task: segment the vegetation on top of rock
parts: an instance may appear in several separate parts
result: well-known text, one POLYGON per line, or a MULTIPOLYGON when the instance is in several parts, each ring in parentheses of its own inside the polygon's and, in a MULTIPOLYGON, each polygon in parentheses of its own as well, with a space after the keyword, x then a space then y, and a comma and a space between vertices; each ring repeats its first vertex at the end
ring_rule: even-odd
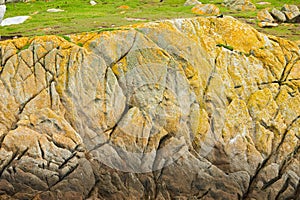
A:
MULTIPOLYGON (((157 0, 153 1, 139 0, 124 0, 120 1, 108 0, 99 0, 96 5, 92 6, 88 0, 75 0, 71 1, 57 0, 43 1, 45 0, 32 0, 27 2, 11 3, 7 4, 6 18, 21 15, 27 15, 32 17, 22 24, 4 27, 0 27, 0 36, 14 36, 19 35, 26 36, 56 34, 61 34, 65 35, 73 33, 96 31, 100 29, 116 27, 125 25, 138 23, 141 19, 144 21, 152 21, 175 18, 184 18, 198 16, 191 11, 193 6, 184 6, 185 0, 171 0, 160 2, 157 0), (46 11, 53 8, 64 10, 63 12, 50 13, 46 11)), ((224 0, 202 0, 201 4, 214 4, 219 7, 220 11, 225 15, 230 15, 239 19, 258 28, 256 16, 258 11, 265 8, 274 8, 281 9, 284 4, 295 4, 299 7, 300 3, 293 0, 265 0, 271 4, 257 4, 263 0, 254 0, 250 1, 258 8, 254 11, 238 11, 232 10, 224 5, 224 0)), ((300 40, 299 24, 294 24, 287 26, 282 26, 270 29, 258 29, 261 31, 294 40, 300 40)))
POLYGON ((223 47, 231 51, 233 51, 233 47, 228 45, 222 44, 218 44, 215 46, 219 47, 223 47))

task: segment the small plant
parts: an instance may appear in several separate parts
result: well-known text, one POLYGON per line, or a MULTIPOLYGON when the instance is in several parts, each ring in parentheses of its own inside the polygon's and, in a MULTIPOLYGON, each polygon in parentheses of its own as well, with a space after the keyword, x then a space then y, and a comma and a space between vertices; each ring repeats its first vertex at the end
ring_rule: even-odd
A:
POLYGON ((233 51, 233 47, 225 44, 218 44, 215 46, 219 47, 223 47, 231 51, 233 51))
POLYGON ((30 47, 30 43, 28 43, 21 48, 17 50, 17 54, 18 53, 29 48, 30 47))
POLYGON ((83 47, 83 43, 77 43, 78 46, 83 47))
POLYGON ((69 42, 71 42, 71 38, 69 36, 63 35, 58 35, 69 42))
POLYGON ((30 43, 28 43, 22 47, 21 50, 25 50, 29 48, 30 47, 30 43))
POLYGON ((124 30, 131 30, 128 28, 123 28, 117 27, 114 27, 110 28, 100 28, 102 29, 98 30, 98 33, 107 31, 111 31, 124 30))

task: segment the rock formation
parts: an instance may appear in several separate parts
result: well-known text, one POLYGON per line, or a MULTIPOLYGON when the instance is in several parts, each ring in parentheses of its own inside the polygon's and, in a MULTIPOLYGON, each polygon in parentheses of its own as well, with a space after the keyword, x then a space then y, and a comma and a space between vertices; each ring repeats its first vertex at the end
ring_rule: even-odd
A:
POLYGON ((260 33, 251 27, 230 17, 218 18, 204 18, 179 19, 128 26, 112 31, 71 35, 68 41, 58 36, 42 36, 30 38, 22 38, 0 42, 0 86, 1 90, 0 111, 0 199, 191 199, 296 199, 300 194, 299 132, 300 122, 300 51, 296 43, 260 33))
POLYGON ((256 10, 256 8, 255 4, 254 4, 249 0, 224 0, 223 2, 226 7, 228 7, 233 10, 242 11, 252 11, 256 10))
POLYGON ((285 22, 286 20, 285 14, 279 10, 275 8, 273 8, 271 12, 272 16, 278 21, 281 22, 285 22))
POLYGON ((294 21, 299 15, 300 17, 300 12, 298 7, 295 5, 291 5, 285 4, 282 8, 283 13, 285 14, 288 21, 294 21))
POLYGON ((194 13, 200 15, 218 15, 220 14, 220 10, 216 5, 212 4, 197 4, 190 10, 194 13))

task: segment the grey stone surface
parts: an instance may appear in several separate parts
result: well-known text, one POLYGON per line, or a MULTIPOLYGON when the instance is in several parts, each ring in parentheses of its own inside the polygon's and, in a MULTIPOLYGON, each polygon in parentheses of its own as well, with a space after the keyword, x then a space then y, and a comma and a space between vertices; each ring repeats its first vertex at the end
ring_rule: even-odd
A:
POLYGON ((224 0, 223 2, 225 6, 229 7, 231 9, 241 11, 252 11, 256 9, 256 6, 250 1, 252 0, 224 0))
POLYGON ((272 16, 269 12, 268 9, 264 9, 260 10, 257 14, 258 21, 259 20, 263 22, 267 22, 272 23, 274 22, 274 18, 272 16))
POLYGON ((199 4, 203 4, 197 0, 186 0, 186 3, 185 1, 184 6, 190 6, 199 4))
POLYGON ((29 17, 30 16, 15 16, 17 17, 4 18, 6 19, 2 20, 1 25, 2 26, 6 26, 20 24, 25 22, 29 17))
POLYGON ((278 21, 281 22, 285 22, 286 21, 286 17, 284 13, 279 10, 275 8, 273 8, 271 12, 272 16, 278 21))
POLYGON ((4 17, 6 10, 6 6, 4 5, 0 5, 0 25, 4 17))
POLYGON ((292 21, 297 18, 300 14, 299 8, 295 5, 290 5, 286 4, 282 7, 281 11, 285 14, 288 21, 292 21))
POLYGON ((51 8, 46 10, 48 11, 46 12, 54 12, 52 13, 59 12, 64 12, 64 10, 55 8, 51 8))

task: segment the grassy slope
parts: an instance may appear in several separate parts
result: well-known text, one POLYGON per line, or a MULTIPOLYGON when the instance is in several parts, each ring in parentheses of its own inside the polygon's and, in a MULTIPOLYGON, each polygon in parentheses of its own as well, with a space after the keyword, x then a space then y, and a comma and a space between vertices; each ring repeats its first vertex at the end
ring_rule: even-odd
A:
MULTIPOLYGON (((30 15, 31 19, 26 21, 24 24, 0 27, 0 35, 4 36, 15 35, 21 35, 26 36, 50 34, 68 34, 72 33, 98 30, 102 28, 107 28, 115 26, 119 26, 128 24, 137 23, 136 21, 129 21, 125 18, 142 18, 147 21, 184 17, 192 17, 197 15, 190 13, 191 6, 187 7, 182 6, 186 0, 166 0, 161 3, 157 0, 95 0, 99 3, 95 6, 91 6, 88 0, 74 0, 70 1, 64 0, 50 0, 48 3, 43 0, 32 0, 28 3, 23 3, 7 4, 7 11, 5 17, 10 17, 18 15, 30 15), (65 10, 65 12, 57 13, 49 13, 45 11, 50 8, 59 8, 65 10), (130 9, 123 9, 117 8, 122 5, 128 5, 130 9)), ((251 24, 257 28, 255 18, 257 11, 251 12, 233 12, 222 6, 223 0, 199 0, 203 3, 214 3, 220 8, 223 13, 240 18, 244 18, 243 20, 251 24)), ((285 36, 294 40, 300 40, 300 36, 299 23, 295 26, 282 26, 272 29, 264 29, 263 31, 281 36, 285 36)), ((273 3, 267 7, 281 8, 284 3, 295 4, 295 0, 264 0, 273 3)), ((259 10, 268 6, 257 5, 259 10)), ((252 2, 259 2, 259 0, 252 0, 252 2)))

